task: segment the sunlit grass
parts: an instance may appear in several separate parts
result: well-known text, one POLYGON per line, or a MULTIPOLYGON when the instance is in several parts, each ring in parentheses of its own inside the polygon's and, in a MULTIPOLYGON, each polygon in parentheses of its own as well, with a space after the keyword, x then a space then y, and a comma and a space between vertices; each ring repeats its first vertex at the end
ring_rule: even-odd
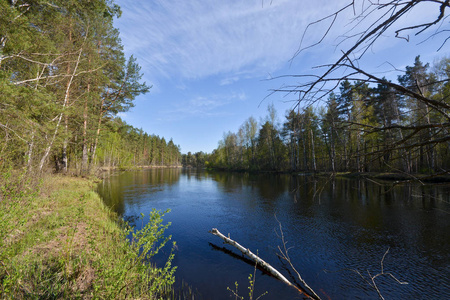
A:
POLYGON ((40 193, 31 193, 12 192, 5 196, 0 203, 0 266, 1 298, 21 299, 26 298, 130 298, 153 299, 170 290, 174 280, 173 275, 174 269, 171 265, 172 254, 165 266, 159 269, 151 266, 148 261, 153 251, 168 242, 168 238, 164 238, 164 231, 168 225, 163 225, 162 218, 164 214, 156 211, 151 212, 150 230, 136 232, 136 239, 131 243, 126 238, 132 229, 121 225, 115 214, 108 209, 94 190, 95 182, 86 179, 63 176, 48 176, 40 183, 40 193))

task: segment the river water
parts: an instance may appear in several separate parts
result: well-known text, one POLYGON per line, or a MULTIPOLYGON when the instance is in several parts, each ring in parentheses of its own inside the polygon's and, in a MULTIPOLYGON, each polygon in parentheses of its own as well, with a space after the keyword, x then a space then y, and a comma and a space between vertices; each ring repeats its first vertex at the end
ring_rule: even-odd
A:
MULTIPOLYGON (((237 281, 239 294, 248 299, 248 276, 254 272, 254 265, 242 257, 239 251, 207 231, 216 228, 260 256, 291 280, 293 274, 278 256, 278 246, 282 246, 277 219, 281 224, 291 260, 304 279, 322 299, 378 299, 377 291, 365 281, 382 272, 381 262, 385 253, 382 270, 409 284, 400 284, 388 275, 375 277, 375 282, 384 299, 450 299, 450 185, 395 184, 391 182, 382 183, 365 180, 320 178, 304 175, 285 175, 214 172, 174 169, 154 169, 150 170, 117 173, 105 179, 99 187, 99 192, 107 205, 126 219, 132 221, 142 213, 147 215, 154 208, 161 210, 170 208, 171 212, 164 217, 164 221, 173 223, 167 231, 177 243, 174 262, 177 267, 176 275, 178 284, 183 281, 196 291, 196 299, 235 299, 226 288, 234 289, 237 281)), ((304 299, 296 290, 257 269, 254 298, 268 291, 261 299, 304 299)), ((169 249, 155 260, 160 264, 169 249)))

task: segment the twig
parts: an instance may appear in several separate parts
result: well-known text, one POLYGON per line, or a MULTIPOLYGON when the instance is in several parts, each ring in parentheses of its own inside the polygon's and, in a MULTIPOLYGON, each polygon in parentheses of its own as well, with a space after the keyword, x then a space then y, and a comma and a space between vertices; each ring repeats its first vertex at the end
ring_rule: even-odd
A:
POLYGON ((275 217, 275 218, 279 224, 280 236, 283 246, 282 245, 283 249, 279 246, 278 245, 278 249, 280 253, 280 257, 288 263, 292 270, 296 273, 299 280, 304 286, 313 296, 314 299, 320 299, 320 298, 315 292, 304 280, 301 275, 296 269, 293 264, 289 256, 288 251, 293 247, 289 248, 286 247, 287 243, 285 240, 284 235, 282 228, 281 222, 278 220, 276 216, 275 217))
POLYGON ((369 270, 367 270, 368 276, 368 278, 361 274, 361 272, 355 269, 345 269, 351 271, 357 274, 370 286, 375 289, 378 294, 379 298, 383 300, 385 299, 381 293, 375 281, 376 278, 384 275, 387 276, 391 277, 398 283, 402 285, 408 284, 408 282, 401 281, 395 277, 392 273, 388 272, 384 272, 384 261, 390 249, 389 247, 384 254, 380 263, 381 267, 381 272, 377 274, 372 276, 369 270))

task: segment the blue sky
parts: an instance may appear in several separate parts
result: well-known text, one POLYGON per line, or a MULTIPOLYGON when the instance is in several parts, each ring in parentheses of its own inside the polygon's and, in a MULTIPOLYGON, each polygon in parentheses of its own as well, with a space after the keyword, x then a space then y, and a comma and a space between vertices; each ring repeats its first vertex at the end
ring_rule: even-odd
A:
MULTIPOLYGON (((294 103, 296 95, 270 94, 270 90, 296 81, 291 78, 267 79, 288 74, 310 74, 314 66, 332 62, 349 44, 340 42, 339 36, 351 28, 349 21, 352 15, 343 15, 337 22, 327 38, 318 46, 303 52, 291 60, 299 47, 303 32, 308 24, 325 16, 349 2, 338 0, 275 0, 269 1, 255 0, 237 1, 201 0, 177 1, 142 0, 138 1, 118 0, 117 4, 121 6, 123 16, 115 21, 115 26, 119 28, 126 55, 134 55, 141 67, 146 83, 153 86, 149 93, 137 97, 134 108, 120 115, 126 122, 149 133, 170 139, 180 146, 182 153, 202 151, 209 153, 216 148, 225 131, 236 132, 241 124, 252 115, 259 122, 267 113, 267 106, 273 103, 278 113, 279 121, 283 120, 285 113, 294 103)), ((442 39, 419 44, 425 36, 407 41, 393 38, 394 34, 387 32, 365 56, 361 63, 368 70, 378 72, 393 69, 386 62, 393 63, 398 70, 412 64, 416 55, 421 54, 422 61, 429 62, 448 53, 448 47, 436 52, 442 39)), ((302 45, 308 45, 317 41, 318 35, 326 30, 328 24, 322 23, 310 28, 305 37, 302 45)), ((408 24, 408 20, 418 20, 436 15, 436 10, 427 6, 407 16, 402 25, 408 24)), ((394 78, 400 73, 390 72, 385 74, 394 78)))

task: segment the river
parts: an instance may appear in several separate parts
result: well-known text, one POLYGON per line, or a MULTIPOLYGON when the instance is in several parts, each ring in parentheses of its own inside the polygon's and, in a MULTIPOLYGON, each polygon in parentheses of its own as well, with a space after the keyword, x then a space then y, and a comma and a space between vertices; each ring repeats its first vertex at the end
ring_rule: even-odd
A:
MULTIPOLYGON (((177 243, 174 263, 178 268, 176 272, 177 282, 187 283, 197 293, 196 299, 230 299, 231 295, 227 288, 234 289, 237 281, 240 295, 248 299, 248 276, 254 272, 254 265, 243 259, 239 251, 207 231, 216 228, 260 256, 291 280, 292 276, 277 255, 277 246, 283 246, 278 233, 280 220, 291 260, 306 282, 324 299, 378 299, 378 293, 361 276, 370 281, 370 277, 380 273, 383 256, 383 271, 394 275, 397 279, 409 283, 402 285, 387 275, 376 277, 375 282, 385 299, 450 299, 450 185, 395 184, 391 182, 375 182, 368 180, 319 178, 314 176, 234 173, 175 169, 151 169, 113 174, 103 181, 98 190, 107 205, 127 220, 133 220, 142 213, 147 215, 154 208, 162 210, 172 209, 163 219, 172 224, 167 231, 177 243)), ((304 299, 294 289, 257 269, 254 298, 267 291, 261 300, 304 299)))

